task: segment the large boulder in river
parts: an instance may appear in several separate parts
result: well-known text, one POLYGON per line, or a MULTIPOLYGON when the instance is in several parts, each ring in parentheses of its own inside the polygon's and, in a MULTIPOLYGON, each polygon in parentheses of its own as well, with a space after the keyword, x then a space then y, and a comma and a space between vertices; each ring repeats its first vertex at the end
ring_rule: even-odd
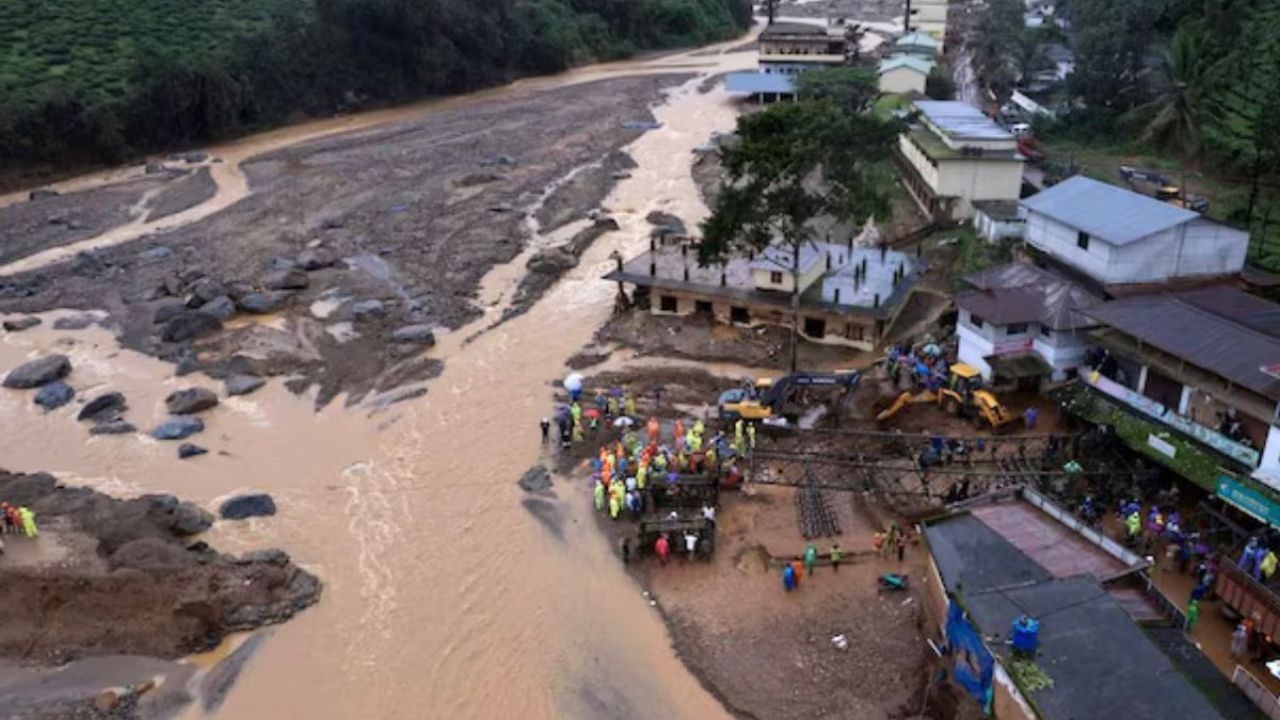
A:
POLYGON ((237 306, 243 311, 255 314, 267 314, 275 312, 282 307, 291 294, 285 291, 272 291, 274 292, 250 293, 245 295, 238 301, 237 306))
POLYGON ((261 387, 265 384, 265 380, 258 376, 243 374, 236 374, 227 378, 225 382, 225 390, 228 396, 233 396, 246 395, 253 392, 261 387))
POLYGON ((119 392, 108 392, 95 398, 83 406, 78 414, 77 419, 82 421, 105 422, 116 419, 127 407, 125 396, 119 392))
POLYGON ((217 395, 213 392, 204 388, 190 388, 172 392, 165 400, 166 408, 171 415, 191 415, 215 407, 219 402, 217 395))
POLYGON ((165 324, 187 311, 187 307, 183 303, 175 301, 166 301, 158 306, 155 311, 153 318, 154 324, 165 324))
POLYGON ((207 454, 208 450, 192 443, 183 443, 178 449, 178 455, 179 459, 186 459, 197 456, 207 454))
POLYGON ((34 399, 35 404, 39 405, 48 412, 64 405, 74 398, 75 392, 71 387, 60 381, 56 381, 43 386, 36 395, 34 399))
POLYGON ((206 277, 197 281, 191 286, 188 306, 194 308, 204 305, 219 297, 227 294, 227 287, 218 280, 206 277))
POLYGON ((541 274, 558 275, 578 264, 578 258, 570 252, 561 248, 550 248, 538 252, 528 261, 527 266, 530 271, 541 274))
POLYGON ((162 341, 171 342, 184 342, 192 340, 220 331, 223 323, 216 317, 200 310, 188 310, 178 315, 167 322, 161 334, 162 341))
POLYGON ((89 433, 92 435, 117 435, 134 433, 138 430, 134 425, 124 420, 117 419, 111 421, 99 423, 90 428, 89 433))
POLYGON ((224 519, 237 520, 258 516, 271 516, 277 513, 277 509, 272 497, 267 494, 247 494, 233 497, 222 504, 219 511, 220 516, 224 519))
POLYGON ((408 325, 396 329, 392 334, 392 340, 399 343, 413 344, 434 345, 435 341, 434 333, 431 327, 426 325, 408 325))
POLYGON ((52 354, 30 361, 19 366, 8 373, 3 380, 3 387, 19 389, 33 389, 64 378, 68 375, 71 369, 71 363, 67 356, 60 354, 52 354))
POLYGON ((352 314, 355 320, 362 321, 384 316, 386 312, 385 304, 381 300, 375 299, 368 299, 355 302, 351 307, 352 314))
POLYGON ((43 322, 41 318, 33 316, 25 316, 23 317, 3 321, 3 329, 7 332, 19 332, 39 325, 43 322))
POLYGON ((297 269, 281 269, 269 273, 264 279, 264 286, 269 290, 299 290, 306 289, 309 285, 309 279, 304 271, 297 269))
POLYGON ((204 430, 204 424, 199 418, 188 416, 169 418, 153 429, 151 433, 152 437, 159 440, 181 440, 204 430))

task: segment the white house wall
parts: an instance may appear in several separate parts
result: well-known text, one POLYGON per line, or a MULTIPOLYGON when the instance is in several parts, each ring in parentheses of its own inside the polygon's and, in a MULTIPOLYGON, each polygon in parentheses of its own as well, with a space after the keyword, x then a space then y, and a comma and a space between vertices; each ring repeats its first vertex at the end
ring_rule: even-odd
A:
POLYGON ((878 83, 879 91, 892 94, 904 94, 910 92, 924 93, 927 75, 909 67, 903 66, 880 74, 878 83))
POLYGON ((1051 331, 1051 336, 1047 338, 1042 334, 1037 335, 1032 348, 1053 368, 1052 379, 1057 382, 1066 379, 1066 371, 1080 367, 1083 363, 1089 344, 1085 332, 1059 331, 1051 331))
POLYGON ((1243 269, 1249 242, 1249 233, 1202 218, 1198 218, 1184 225, 1185 237, 1178 275, 1221 275, 1238 273, 1243 269))
POLYGON ((981 372, 982 376, 989 382, 992 378, 992 370, 984 358, 992 354, 993 348, 992 342, 979 331, 964 323, 958 323, 957 327, 958 347, 958 361, 970 365, 981 372))
POLYGON ((1017 201, 1020 195, 1022 180, 1022 162, 1014 160, 959 160, 939 160, 937 193, 942 196, 954 196, 962 199, 953 210, 953 219, 971 218, 973 211, 972 202, 978 200, 994 200, 1017 201))
POLYGON ((1084 272, 1092 278, 1105 282, 1112 282, 1107 279, 1113 246, 1097 238, 1091 238, 1087 249, 1080 249, 1077 245, 1079 230, 1031 210, 1027 215, 1026 232, 1026 240, 1032 246, 1084 272))

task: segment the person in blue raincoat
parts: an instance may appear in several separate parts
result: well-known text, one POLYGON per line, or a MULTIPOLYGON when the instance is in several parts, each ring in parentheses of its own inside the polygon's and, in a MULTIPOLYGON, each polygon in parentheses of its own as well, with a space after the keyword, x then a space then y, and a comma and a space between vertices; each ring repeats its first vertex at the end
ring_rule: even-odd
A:
POLYGON ((789 592, 795 589, 796 585, 796 579, 794 569, 790 563, 787 563, 782 570, 782 578, 784 589, 785 591, 789 592))

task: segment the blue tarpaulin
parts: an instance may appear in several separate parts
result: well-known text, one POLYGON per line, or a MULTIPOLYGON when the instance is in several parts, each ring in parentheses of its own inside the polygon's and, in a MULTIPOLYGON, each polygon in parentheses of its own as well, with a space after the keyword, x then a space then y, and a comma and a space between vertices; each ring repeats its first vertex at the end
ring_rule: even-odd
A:
POLYGON ((962 608, 954 602, 950 602, 948 606, 946 626, 946 636, 949 649, 954 661, 954 680, 960 685, 985 708, 990 708, 994 670, 994 658, 985 645, 977 629, 968 621, 962 608))

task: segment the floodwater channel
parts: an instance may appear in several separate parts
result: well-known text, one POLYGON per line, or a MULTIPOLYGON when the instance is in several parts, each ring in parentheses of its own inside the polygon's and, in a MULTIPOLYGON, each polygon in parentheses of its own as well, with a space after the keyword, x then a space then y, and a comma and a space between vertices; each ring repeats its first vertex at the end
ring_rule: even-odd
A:
MULTIPOLYGON (((281 510, 276 517, 216 525, 207 539, 229 553, 278 545, 325 581, 321 603, 273 630, 215 716, 241 718, 717 718, 727 714, 674 655, 665 626, 594 527, 587 492, 572 479, 556 480, 555 495, 531 511, 515 481, 543 455, 537 421, 549 412, 553 380, 565 374, 564 362, 590 339, 612 310, 615 287, 601 280, 615 252, 630 255, 646 246, 650 228, 644 216, 658 209, 694 225, 708 214, 690 175, 691 152, 714 132, 732 130, 737 111, 721 87, 699 91, 707 77, 754 66, 756 54, 720 52, 594 66, 468 96, 291 127, 209 150, 224 161, 211 167, 218 189, 212 200, 156 223, 137 221, 90 240, 18 260, 0 273, 33 269, 75 254, 200 220, 252 194, 239 164, 258 154, 320 136, 365 128, 498 96, 639 73, 694 72, 698 77, 673 89, 654 112, 662 128, 645 133, 626 149, 638 164, 603 203, 622 228, 597 240, 574 268, 531 311, 479 334, 501 315, 526 257, 493 269, 479 292, 486 314, 429 351, 446 363, 424 398, 379 409, 337 401, 317 413, 310 398, 293 397, 277 380, 251 396, 229 399, 208 415, 200 442, 211 454, 192 462, 177 462, 173 445, 138 436, 90 438, 70 407, 44 415, 25 393, 0 393, 0 418, 4 418, 3 465, 13 471, 44 471, 121 496, 164 491, 214 507, 222 497, 249 489, 271 492, 281 510)), ((174 389, 212 381, 201 377, 172 378, 172 366, 120 347, 106 330, 56 331, 45 325, 0 339, 0 368, 53 349, 70 355, 75 368, 69 381, 82 393, 120 389, 129 399, 128 419, 144 430, 164 417, 163 398, 174 389)), ((91 186, 91 178, 66 183, 65 188, 91 186)), ((196 706, 187 716, 206 717, 196 706)))

